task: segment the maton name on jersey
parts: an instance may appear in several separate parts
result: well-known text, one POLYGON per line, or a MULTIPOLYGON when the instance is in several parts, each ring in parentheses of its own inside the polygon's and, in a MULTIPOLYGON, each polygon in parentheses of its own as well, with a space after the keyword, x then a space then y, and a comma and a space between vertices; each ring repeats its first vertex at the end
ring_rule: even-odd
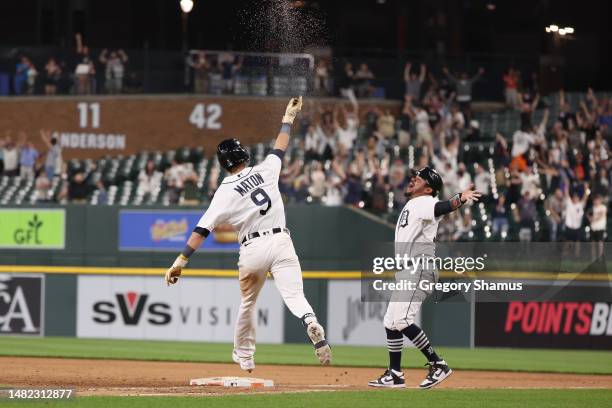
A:
POLYGON ((251 175, 240 182, 234 189, 237 192, 242 196, 243 196, 251 190, 264 183, 264 178, 258 173, 254 173, 256 174, 251 175))

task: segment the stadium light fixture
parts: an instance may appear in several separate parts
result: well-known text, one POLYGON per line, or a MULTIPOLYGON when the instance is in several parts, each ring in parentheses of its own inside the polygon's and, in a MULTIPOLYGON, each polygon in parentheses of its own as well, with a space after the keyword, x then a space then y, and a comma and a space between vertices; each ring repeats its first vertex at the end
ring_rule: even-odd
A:
POLYGON ((565 27, 560 27, 559 25, 553 24, 548 25, 550 26, 545 27, 546 34, 547 33, 552 33, 553 35, 557 35, 564 38, 573 38, 571 35, 575 33, 575 29, 574 28, 569 26, 565 27))
POLYGON ((183 13, 188 13, 192 10, 194 5, 194 1, 192 0, 180 0, 180 7, 183 13))

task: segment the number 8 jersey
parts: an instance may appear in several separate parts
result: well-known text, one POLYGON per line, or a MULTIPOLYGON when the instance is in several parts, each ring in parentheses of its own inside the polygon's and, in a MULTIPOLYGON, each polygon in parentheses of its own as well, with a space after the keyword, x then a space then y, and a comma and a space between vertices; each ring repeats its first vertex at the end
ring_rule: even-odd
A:
POLYGON ((284 206, 278 186, 278 182, 284 153, 282 150, 273 150, 262 163, 253 167, 247 167, 238 173, 225 177, 214 195, 209 207, 196 225, 212 232, 219 224, 230 224, 239 231, 239 243, 247 234, 277 227, 285 228, 286 224, 284 206))

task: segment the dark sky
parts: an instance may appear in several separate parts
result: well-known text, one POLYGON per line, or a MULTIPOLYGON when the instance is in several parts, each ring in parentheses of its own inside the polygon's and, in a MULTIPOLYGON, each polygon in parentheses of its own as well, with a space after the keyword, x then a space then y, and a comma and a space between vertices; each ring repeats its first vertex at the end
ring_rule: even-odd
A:
MULTIPOLYGON (((298 13, 316 16, 317 32, 308 27, 301 27, 297 30, 310 31, 320 42, 342 47, 393 49, 399 47, 421 50, 430 48, 442 40, 449 52, 539 52, 544 49, 544 26, 553 22, 576 27, 579 38, 599 43, 598 49, 609 49, 608 23, 610 16, 610 2, 586 0, 580 2, 545 0, 494 1, 496 8, 493 12, 487 9, 488 0, 383 0, 342 0, 305 0, 306 6, 298 13)), ((112 47, 141 48, 146 40, 152 48, 167 49, 180 49, 182 40, 181 17, 178 0, 109 0, 97 1, 75 0, 23 0, 0 2, 0 45, 7 46, 13 45, 66 44, 72 42, 74 32, 82 30, 87 41, 94 47, 112 47)), ((221 1, 195 0, 195 7, 189 17, 189 46, 212 49, 231 47, 237 49, 260 48, 267 46, 256 39, 253 26, 262 22, 260 10, 283 1, 259 0, 250 1, 226 0, 221 1)), ((295 21, 312 22, 313 18, 297 17, 295 21)), ((270 20, 264 24, 270 27, 270 20)))

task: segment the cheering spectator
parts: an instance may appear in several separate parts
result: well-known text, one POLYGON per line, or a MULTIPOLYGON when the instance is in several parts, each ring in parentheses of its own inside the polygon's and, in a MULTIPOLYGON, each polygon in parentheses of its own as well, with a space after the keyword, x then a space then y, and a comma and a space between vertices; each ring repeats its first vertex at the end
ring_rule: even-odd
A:
POLYGON ((377 128, 380 133, 385 139, 389 139, 395 136, 395 118, 387 108, 385 111, 380 113, 378 117, 377 124, 377 128))
POLYGON ((197 183, 198 179, 197 175, 192 166, 191 163, 187 163, 185 171, 183 177, 183 191, 180 200, 181 205, 191 206, 200 205, 200 192, 197 183))
POLYGON ((486 201, 487 197, 490 193, 491 181, 491 175, 487 172, 485 170, 481 165, 475 164, 476 174, 474 181, 475 189, 482 193, 482 201, 486 201))
POLYGON ((144 168, 140 172, 138 176, 138 181, 137 194, 141 196, 149 195, 160 189, 161 185, 162 177, 162 173, 156 170, 155 164, 153 160, 148 160, 144 168))
POLYGON ((329 94, 329 73, 327 63, 324 59, 320 59, 317 63, 315 70, 314 87, 316 94, 325 96, 329 94))
POLYGON ((411 132, 410 134, 412 119, 412 98, 409 96, 405 96, 403 105, 399 120, 400 122, 400 126, 398 136, 398 143, 401 148, 405 148, 410 145, 411 137, 411 132))
POLYGON ((177 204, 179 200, 183 187, 183 166, 175 159, 173 159, 169 168, 165 172, 165 177, 168 188, 168 199, 171 204, 177 204))
POLYGON ((60 66, 59 66, 54 58, 50 58, 45 66, 45 86, 44 90, 46 95, 56 95, 61 79, 62 71, 60 66))
POLYGON ((56 176, 60 176, 62 168, 63 163, 62 156, 62 149, 59 144, 56 136, 52 136, 50 131, 41 130, 40 132, 41 138, 47 147, 45 165, 44 169, 48 179, 51 180, 56 176))
POLYGON ((424 81, 425 81, 427 68, 425 64, 420 64, 420 70, 419 75, 411 71, 412 66, 411 62, 407 62, 404 69, 405 95, 411 97, 412 100, 419 101, 421 94, 421 88, 424 81))
POLYGON ((87 204, 87 198, 92 191, 92 189, 83 172, 79 172, 75 173, 69 181, 67 196, 68 200, 72 203, 83 204, 87 204))
POLYGON ((320 162, 314 162, 311 169, 310 180, 310 186, 308 187, 308 191, 312 200, 317 203, 322 201, 321 200, 325 193, 326 189, 325 182, 325 174, 323 170, 322 166, 320 162))
POLYGON ((503 81, 505 85, 505 90, 504 88, 506 106, 510 109, 518 109, 520 105, 519 98, 518 88, 519 84, 519 77, 518 72, 512 67, 510 67, 507 73, 503 75, 503 81))
POLYGON ((456 99, 465 115, 469 118, 471 117, 471 107, 473 84, 479 80, 484 72, 484 68, 479 68, 477 74, 470 78, 466 72, 460 74, 459 78, 457 78, 450 73, 447 67, 443 67, 443 71, 450 81, 456 87, 456 99))
POLYGON ((563 129, 568 130, 570 120, 575 121, 575 114, 572 110, 571 105, 567 102, 565 97, 565 93, 562 88, 559 92, 559 113, 558 120, 563 124, 563 129))
POLYGON ((34 94, 36 89, 36 80, 38 75, 38 71, 37 71, 35 66, 30 60, 29 63, 27 71, 27 85, 26 92, 29 96, 30 95, 34 94))
POLYGON ((20 95, 27 91, 28 82, 30 66, 32 65, 28 57, 22 55, 20 59, 16 65, 15 74, 13 79, 14 91, 15 95, 20 95))
POLYGON ((536 205, 529 191, 525 191, 518 203, 519 219, 519 223, 520 227, 519 232, 519 240, 522 242, 532 242, 533 235, 534 222, 536 215, 536 205))
POLYGON ((464 129, 465 125, 465 117, 461 111, 459 105, 455 103, 452 103, 449 111, 446 116, 446 126, 454 130, 460 131, 464 129))
POLYGON ((41 172, 35 181, 35 197, 34 199, 36 203, 42 203, 51 201, 50 193, 51 191, 51 183, 44 172, 41 172))
POLYGON ((235 76, 240 69, 242 64, 242 61, 240 57, 236 57, 231 53, 224 53, 219 56, 219 65, 222 75, 224 86, 224 93, 232 93, 234 86, 234 80, 235 76))
POLYGON ((512 156, 512 161, 511 166, 519 170, 525 170, 527 166, 527 162, 524 156, 528 151, 530 147, 534 142, 534 136, 531 132, 531 128, 524 127, 521 129, 516 131, 513 135, 513 142, 511 154, 512 156))
POLYGON ((418 147, 428 146, 430 152, 433 151, 433 131, 430 126, 428 112, 420 105, 416 105, 412 110, 412 118, 415 123, 416 121, 416 134, 417 132, 416 142, 418 147))
POLYGON ((18 176, 19 154, 16 144, 12 140, 8 132, 0 147, 2 147, 2 153, 4 165, 4 175, 9 176, 18 176))
POLYGON ((337 115, 338 109, 334 110, 334 117, 336 124, 336 131, 339 143, 343 145, 344 148, 351 150, 358 135, 359 119, 359 107, 356 100, 352 106, 352 110, 348 112, 344 104, 340 104, 339 112, 342 113, 344 121, 344 125, 341 125, 338 120, 337 115))
POLYGON ((581 200, 577 191, 573 191, 570 198, 569 188, 569 184, 565 184, 565 228, 566 254, 568 254, 570 243, 574 243, 575 256, 578 256, 580 252, 580 248, 579 243, 582 239, 582 234, 581 230, 584 213, 584 210, 589 193, 587 188, 581 200))
POLYGON ((593 206, 590 217, 591 240, 598 244, 592 246, 592 258, 604 256, 604 247, 603 243, 606 235, 607 219, 607 207, 604 205, 600 196, 596 195, 593 199, 593 206))
POLYGON ((354 77, 358 84, 357 89, 357 95, 362 98, 366 97, 370 97, 372 94, 372 80, 374 79, 374 75, 366 63, 362 63, 357 71, 354 76, 354 77))
POLYGON ((356 100, 355 91, 355 76, 352 64, 350 62, 346 62, 343 69, 340 74, 338 80, 338 84, 341 97, 342 96, 349 99, 354 104, 356 100))
POLYGON ((76 84, 76 93, 80 95, 87 95, 93 93, 93 79, 95 74, 95 70, 94 66, 92 62, 88 57, 84 57, 82 61, 78 64, 75 70, 76 84))
POLYGON ((109 55, 108 49, 104 49, 100 55, 99 60, 105 67, 105 85, 107 93, 112 94, 122 93, 123 87, 123 81, 125 70, 125 65, 128 59, 127 55, 121 48, 117 51, 111 51, 109 55))
POLYGON ((37 151, 32 142, 25 141, 25 137, 20 148, 20 176, 26 178, 34 178, 35 172, 35 165, 39 155, 37 151))
POLYGON ((563 225, 561 223, 564 218, 564 209, 565 203, 563 193, 558 187, 554 193, 547 198, 545 205, 548 217, 549 229, 549 238, 551 242, 556 242, 558 239, 558 233, 563 225))
POLYGON ((509 227, 506 204, 506 200, 504 195, 500 195, 494 208, 492 212, 492 234, 495 236, 501 235, 501 238, 505 238, 509 227))
POLYGON ((202 51, 197 54, 195 61, 189 60, 192 68, 194 72, 194 92, 198 94, 204 94, 209 92, 209 87, 210 81, 209 76, 211 72, 211 66, 206 57, 205 53, 202 51))
POLYGON ((81 95, 94 93, 95 85, 94 87, 95 71, 95 67, 89 52, 89 47, 83 44, 81 33, 76 33, 76 57, 77 61, 74 73, 76 80, 76 93, 81 95))
POLYGON ((464 163, 459 163, 457 171, 457 191, 464 191, 470 188, 472 184, 472 179, 470 173, 468 172, 464 163))

